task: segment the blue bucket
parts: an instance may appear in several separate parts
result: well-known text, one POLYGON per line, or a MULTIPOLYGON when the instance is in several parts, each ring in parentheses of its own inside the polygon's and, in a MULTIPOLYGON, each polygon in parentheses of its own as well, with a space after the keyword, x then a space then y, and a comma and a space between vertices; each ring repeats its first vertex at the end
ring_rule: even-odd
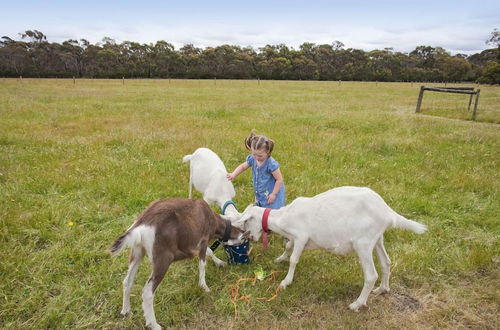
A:
POLYGON ((248 254, 250 246, 250 242, 246 242, 240 245, 224 245, 224 248, 226 252, 228 263, 231 265, 248 264, 250 263, 250 259, 248 254))

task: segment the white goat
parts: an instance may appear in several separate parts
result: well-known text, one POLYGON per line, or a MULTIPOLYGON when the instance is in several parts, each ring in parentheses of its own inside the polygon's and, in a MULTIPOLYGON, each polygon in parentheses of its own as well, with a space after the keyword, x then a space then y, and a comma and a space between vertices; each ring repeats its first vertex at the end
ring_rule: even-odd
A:
POLYGON ((364 286, 360 295, 348 308, 356 311, 361 307, 366 305, 369 294, 372 290, 378 277, 373 260, 373 249, 375 248, 381 267, 382 275, 380 286, 372 292, 379 294, 389 292, 390 261, 383 244, 383 232, 389 228, 400 228, 407 229, 419 234, 425 233, 427 226, 405 218, 392 210, 378 194, 369 188, 349 187, 339 187, 310 198, 300 197, 287 206, 270 212, 267 220, 263 219, 265 209, 257 206, 249 206, 243 213, 241 219, 232 224, 245 230, 252 240, 259 240, 264 228, 277 233, 288 239, 285 252, 274 261, 279 262, 285 260, 289 252, 293 249, 290 259, 289 270, 285 278, 280 284, 279 289, 285 289, 293 280, 295 268, 304 249, 324 249, 337 254, 345 254, 354 250, 358 255, 364 274, 364 286))
MULTIPOLYGON (((238 219, 242 216, 237 210, 232 200, 235 195, 235 190, 232 182, 227 179, 227 171, 224 164, 217 154, 207 148, 198 148, 194 153, 183 157, 183 162, 190 162, 189 198, 192 198, 192 185, 203 195, 203 199, 210 205, 216 204, 221 208, 222 212, 226 219, 234 220, 238 219)), ((208 247, 207 254, 219 267, 227 264, 215 256, 212 250, 208 247)))

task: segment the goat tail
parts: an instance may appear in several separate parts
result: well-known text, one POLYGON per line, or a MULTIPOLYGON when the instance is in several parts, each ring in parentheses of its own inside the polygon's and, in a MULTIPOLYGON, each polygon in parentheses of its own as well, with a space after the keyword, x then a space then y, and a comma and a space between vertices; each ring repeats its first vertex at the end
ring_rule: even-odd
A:
POLYGON ((111 255, 114 256, 118 255, 123 249, 139 243, 140 241, 140 233, 139 233, 134 229, 136 228, 132 228, 126 231, 126 232, 116 239, 112 246, 108 250, 111 255))
POLYGON ((418 234, 423 234, 426 230, 427 232, 427 226, 425 225, 412 220, 407 219, 404 217, 394 212, 395 215, 393 221, 393 228, 399 228, 403 229, 410 230, 418 234))
MULTIPOLYGON (((190 166, 190 170, 189 187, 189 198, 192 198, 192 166, 190 166)), ((182 160, 184 164, 186 162, 187 162, 191 160, 193 156, 192 154, 188 154, 190 155, 185 155, 182 160)))

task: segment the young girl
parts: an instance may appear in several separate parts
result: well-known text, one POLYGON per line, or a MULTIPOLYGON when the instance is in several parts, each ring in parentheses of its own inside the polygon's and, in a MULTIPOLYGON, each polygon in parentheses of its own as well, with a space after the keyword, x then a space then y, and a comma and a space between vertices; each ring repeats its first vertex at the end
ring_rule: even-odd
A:
POLYGON ((249 136, 245 139, 245 147, 252 152, 247 156, 246 161, 238 166, 232 173, 227 174, 227 178, 231 181, 248 168, 252 167, 252 181, 254 188, 256 202, 257 206, 268 208, 277 209, 285 206, 285 188, 282 176, 279 167, 279 163, 271 156, 274 146, 274 142, 263 135, 257 135, 252 131, 249 136))

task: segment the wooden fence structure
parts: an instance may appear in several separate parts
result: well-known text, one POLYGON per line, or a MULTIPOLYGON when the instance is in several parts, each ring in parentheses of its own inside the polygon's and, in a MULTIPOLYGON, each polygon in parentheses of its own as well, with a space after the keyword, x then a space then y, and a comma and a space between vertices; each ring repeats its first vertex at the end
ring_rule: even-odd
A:
POLYGON ((421 106, 425 90, 426 91, 443 92, 447 93, 466 94, 470 95, 469 99, 468 108, 469 112, 472 102, 473 96, 476 95, 474 105, 472 116, 472 120, 476 119, 477 110, 478 102, 480 94, 480 89, 475 90, 474 87, 431 87, 421 86, 420 91, 417 102, 416 109, 416 113, 419 113, 421 109, 421 106))

